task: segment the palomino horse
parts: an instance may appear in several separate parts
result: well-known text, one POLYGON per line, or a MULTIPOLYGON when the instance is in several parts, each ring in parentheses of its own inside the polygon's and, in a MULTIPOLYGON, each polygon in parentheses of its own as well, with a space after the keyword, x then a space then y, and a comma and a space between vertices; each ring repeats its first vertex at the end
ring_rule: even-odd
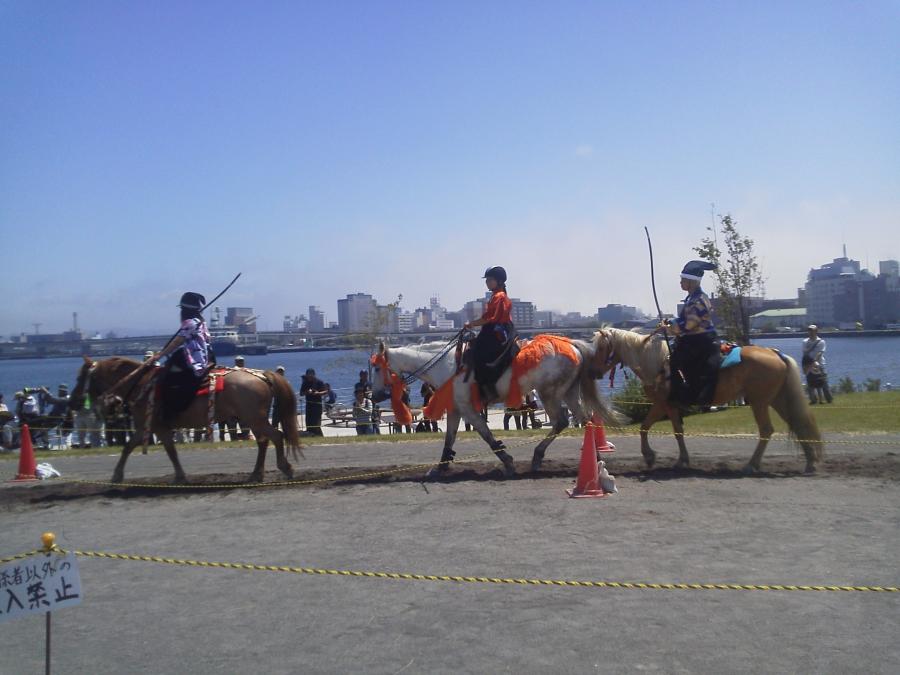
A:
MULTIPOLYGON (((581 424, 596 414, 607 423, 616 421, 615 413, 599 398, 592 372, 591 361, 594 356, 594 346, 585 342, 546 335, 539 335, 524 345, 511 366, 497 382, 498 401, 505 401, 514 385, 522 395, 536 388, 551 423, 549 434, 534 448, 531 471, 539 470, 548 446, 568 425, 568 418, 563 412, 563 401, 581 424)), ((447 408, 447 424, 444 447, 439 464, 428 473, 433 476, 447 470, 455 455, 453 447, 461 418, 474 427, 504 465, 504 471, 507 477, 515 474, 514 462, 502 441, 495 438, 473 400, 474 378, 469 378, 466 372, 457 372, 454 354, 439 343, 410 347, 386 347, 382 341, 373 360, 373 399, 382 400, 388 396, 388 379, 382 369, 386 363, 388 369, 398 374, 411 373, 438 389, 436 396, 441 396, 441 387, 453 377, 452 390, 453 405, 447 408)))
MULTIPOLYGON (((750 404, 759 430, 759 439, 755 452, 745 468, 746 474, 759 471, 762 457, 774 429, 767 408, 772 407, 787 424, 791 435, 803 448, 806 459, 806 473, 813 473, 823 453, 821 434, 807 404, 796 362, 790 357, 770 348, 748 346, 741 349, 741 361, 737 364, 720 370, 712 404, 717 406, 741 397, 750 404)), ((593 341, 596 348, 596 363, 601 364, 599 375, 618 364, 624 364, 640 378, 652 405, 640 429, 642 454, 649 467, 655 463, 656 454, 649 445, 648 432, 651 426, 668 414, 671 421, 679 448, 678 468, 689 465, 689 457, 684 440, 682 417, 677 405, 668 400, 668 349, 663 336, 642 334, 616 329, 604 329, 596 333, 593 341)))
MULTIPOLYGON (((223 390, 215 395, 215 419, 220 423, 235 418, 252 429, 258 443, 257 460, 249 482, 262 481, 265 457, 269 439, 275 444, 278 468, 289 478, 293 476, 293 470, 285 455, 284 444, 285 438, 295 458, 300 446, 295 397, 291 386, 284 377, 269 371, 257 374, 240 369, 226 372, 223 390), (284 428, 284 434, 269 423, 268 414, 274 398, 276 412, 284 428)), ((148 421, 148 401, 153 392, 154 369, 150 369, 136 377, 136 383, 122 384, 122 379, 134 374, 143 364, 127 358, 115 357, 96 362, 84 356, 85 363, 80 369, 75 387, 70 398, 70 407, 77 408, 83 405, 86 396, 97 402, 121 388, 134 420, 135 433, 124 447, 113 474, 112 482, 123 481, 125 463, 133 450, 142 441, 146 427, 161 440, 175 470, 175 483, 187 482, 174 443, 174 428, 206 428, 208 421, 208 396, 199 396, 169 425, 156 416, 148 421)))

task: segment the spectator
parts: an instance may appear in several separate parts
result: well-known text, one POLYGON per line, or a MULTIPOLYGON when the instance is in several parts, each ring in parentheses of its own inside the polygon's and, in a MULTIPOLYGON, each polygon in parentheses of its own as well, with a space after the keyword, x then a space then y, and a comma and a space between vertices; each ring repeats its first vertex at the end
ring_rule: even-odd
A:
POLYGON ((325 383, 318 379, 314 369, 309 368, 303 376, 300 391, 300 395, 305 396, 306 410, 306 419, 307 435, 319 436, 323 436, 321 420, 322 416, 323 397, 326 393, 325 383))
POLYGON ((365 398, 371 398, 371 392, 372 394, 371 386, 368 380, 368 372, 362 369, 359 373, 359 381, 354 386, 354 396, 357 390, 363 390, 365 398))
POLYGON ((519 406, 515 408, 505 407, 503 421, 503 428, 508 431, 510 418, 514 420, 516 429, 519 430, 522 428, 522 411, 524 404, 524 399, 519 406))
POLYGON ((337 395, 332 389, 330 384, 326 382, 325 387, 325 392, 323 400, 324 407, 325 413, 331 413, 337 401, 337 395))
POLYGON ((0 412, 8 412, 8 408, 6 404, 5 405, 4 397, 2 393, 0 393, 0 412))
MULTIPOLYGON (((423 399, 423 408, 428 405, 435 392, 434 387, 427 382, 423 382, 420 390, 420 394, 423 399)), ((425 418, 422 423, 424 425, 423 430, 425 431, 438 432, 438 426, 437 421, 425 418)))
POLYGON ((527 394, 526 393, 523 420, 523 428, 527 428, 529 417, 533 429, 540 429, 544 424, 536 418, 536 410, 538 409, 537 398, 535 390, 533 390, 527 394))
MULTIPOLYGON (((409 423, 405 425, 395 422, 392 423, 393 433, 403 433, 404 428, 408 434, 412 434, 412 427, 409 423)), ((408 408, 410 404, 410 397, 407 385, 404 382, 401 396, 401 400, 408 408)))
POLYGON ((374 433, 373 428, 373 408, 371 400, 366 397, 363 389, 356 389, 354 393, 355 400, 352 409, 358 435, 369 435, 374 433))
POLYGON ((285 371, 285 366, 281 365, 278 365, 275 370, 276 374, 278 374, 282 376, 285 376, 286 370, 285 371))
POLYGON ((807 379, 807 391, 811 404, 823 403, 825 402, 832 403, 833 399, 828 383, 824 355, 826 348, 825 340, 817 336, 817 326, 813 324, 808 326, 808 337, 803 341, 802 350, 802 367, 807 379))

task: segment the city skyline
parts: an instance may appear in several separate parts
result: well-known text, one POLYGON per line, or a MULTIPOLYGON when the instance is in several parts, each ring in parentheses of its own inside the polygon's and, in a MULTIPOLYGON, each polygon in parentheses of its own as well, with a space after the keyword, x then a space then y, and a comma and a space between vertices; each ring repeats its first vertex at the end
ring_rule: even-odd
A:
POLYGON ((228 1, 216 4, 83 3, 41 6, 17 0, 0 5, 0 57, 6 65, 0 110, 0 217, 7 283, 0 334, 66 330, 75 311, 86 329, 174 331, 177 300, 186 289, 213 296, 239 271, 244 274, 222 303, 256 308, 261 327, 276 328, 282 316, 318 304, 334 319, 332 300, 361 288, 386 303, 402 292, 411 306, 425 304, 435 290, 449 308, 481 295, 483 270, 498 263, 508 269, 510 293, 548 309, 589 313, 613 301, 655 313, 644 227, 653 235, 657 291, 663 312, 673 312, 682 296, 677 275, 717 215, 732 214, 741 233, 753 239, 770 297, 793 296, 808 270, 840 255, 842 245, 866 267, 900 256, 900 166, 899 5, 887 0, 859 3, 599 3, 575 0, 558 5, 490 3, 292 3, 254 7, 228 1))
MULTIPOLYGON (((257 326, 259 314, 254 306, 234 307, 227 302, 216 302, 207 312, 211 325, 236 326, 250 318, 255 328, 263 332, 280 332, 287 319, 308 321, 313 316, 312 331, 326 331, 338 326, 340 322, 341 305, 355 298, 371 304, 373 310, 383 310, 387 307, 372 294, 357 290, 334 300, 336 309, 332 320, 327 311, 322 311, 322 305, 309 305, 306 312, 284 312, 279 315, 277 324, 273 326, 263 323, 257 326)), ((879 260, 876 269, 871 270, 859 261, 846 256, 846 248, 844 254, 809 270, 802 284, 793 295, 778 297, 768 294, 753 300, 800 300, 799 293, 808 294, 811 280, 825 276, 832 278, 839 276, 842 266, 856 278, 868 278, 873 279, 886 274, 897 278, 900 265, 896 259, 879 260)), ((567 317, 571 320, 599 318, 602 311, 617 308, 616 314, 623 310, 627 314, 634 312, 634 318, 657 316, 641 307, 614 301, 596 307, 593 312, 586 313, 568 308, 543 309, 527 298, 512 297, 514 305, 532 305, 528 313, 536 316, 532 327, 541 327, 544 315, 552 314, 563 319, 567 317)), ((407 318, 416 316, 420 311, 439 310, 441 319, 446 315, 473 314, 468 318, 475 318, 471 306, 484 304, 490 293, 467 300, 457 309, 445 307, 438 293, 430 292, 428 303, 409 304, 404 302, 406 298, 398 296, 397 311, 407 318)), ((166 332, 166 328, 139 330, 94 328, 89 327, 83 333, 103 335, 111 331, 120 336, 154 335, 166 332)), ((366 320, 365 312, 356 308, 352 324, 358 330, 366 320)), ((57 331, 44 330, 43 335, 52 332, 61 333, 71 329, 80 330, 76 312, 71 317, 74 324, 57 331)), ((711 295, 715 296, 713 278, 707 278, 706 286, 711 295)), ((8 335, 14 337, 36 333, 23 332, 8 335)), ((663 309, 664 315, 671 315, 676 312, 663 309)), ((405 332, 402 327, 388 332, 405 332)), ((298 332, 292 329, 283 332, 298 332)))

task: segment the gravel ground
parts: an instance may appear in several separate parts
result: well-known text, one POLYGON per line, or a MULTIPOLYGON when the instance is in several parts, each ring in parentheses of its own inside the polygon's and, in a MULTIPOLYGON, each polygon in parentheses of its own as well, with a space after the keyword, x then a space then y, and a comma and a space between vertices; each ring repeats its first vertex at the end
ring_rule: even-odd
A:
MULTIPOLYGON (((0 557, 36 548, 41 531, 52 530, 63 548, 194 559, 348 570, 574 580, 768 584, 899 585, 900 436, 832 437, 827 462, 818 476, 802 477, 803 458, 785 443, 772 443, 761 477, 743 478, 738 472, 753 450, 746 439, 692 439, 692 471, 642 470, 635 438, 616 439, 618 450, 609 461, 621 492, 602 500, 570 500, 564 495, 577 470, 579 440, 565 437, 552 446, 545 472, 504 481, 479 442, 460 443, 460 454, 480 454, 479 461, 456 467, 447 481, 423 483, 421 470, 269 488, 115 488, 65 479, 107 480, 115 460, 108 456, 57 459, 65 480, 25 486, 4 482, 0 492, 0 557)), ((387 673, 638 671, 679 672, 896 672, 900 657, 900 593, 658 590, 527 586, 361 578, 171 566, 157 563, 80 558, 84 603, 54 614, 54 673, 81 673, 362 672, 387 673)), ((432 441, 309 447, 296 470, 299 481, 382 471, 436 460, 441 443, 432 441)), ((1 673, 39 672, 43 665, 43 619, 31 617, 2 624, 1 673)), ((242 480, 253 466, 253 449, 182 452, 185 469, 198 485, 242 480)), ((172 470, 163 452, 131 459, 125 479, 144 484, 168 480, 172 470)), ((654 442, 666 467, 675 460, 674 442, 662 438, 654 442)), ((512 447, 522 471, 527 470, 531 447, 512 447)), ((0 476, 15 472, 14 463, 2 462, 0 476)))

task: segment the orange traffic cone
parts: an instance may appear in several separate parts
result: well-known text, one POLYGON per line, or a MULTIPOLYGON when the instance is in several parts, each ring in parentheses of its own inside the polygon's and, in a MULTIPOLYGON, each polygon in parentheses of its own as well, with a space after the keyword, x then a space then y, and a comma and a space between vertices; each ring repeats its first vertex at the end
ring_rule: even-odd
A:
POLYGON ((600 453, 609 453, 615 451, 615 446, 606 439, 605 428, 601 419, 595 414, 587 426, 585 443, 587 440, 587 431, 591 431, 593 436, 595 450, 598 454, 598 460, 600 453))
POLYGON ((575 488, 565 490, 570 497, 577 498, 595 497, 601 498, 606 496, 599 482, 598 463, 593 439, 586 434, 585 441, 583 445, 577 481, 575 488))
POLYGON ((36 465, 29 427, 26 423, 21 426, 21 432, 20 455, 18 473, 14 481, 37 480, 36 471, 36 465))

